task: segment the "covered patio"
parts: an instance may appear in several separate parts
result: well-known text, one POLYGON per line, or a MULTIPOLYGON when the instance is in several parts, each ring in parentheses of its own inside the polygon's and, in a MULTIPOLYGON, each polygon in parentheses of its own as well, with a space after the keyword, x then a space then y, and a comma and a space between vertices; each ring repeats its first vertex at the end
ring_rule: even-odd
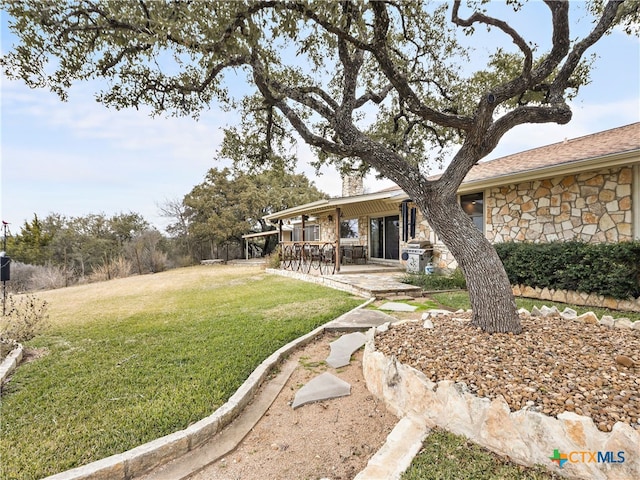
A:
POLYGON ((326 199, 291 208, 265 216, 264 219, 277 226, 281 259, 281 269, 300 272, 304 274, 327 275, 342 274, 354 272, 386 272, 403 270, 403 266, 399 260, 398 219, 402 202, 408 200, 407 195, 397 187, 379 192, 331 199, 326 199), (395 219, 393 226, 395 230, 385 235, 383 221, 388 218, 395 219))

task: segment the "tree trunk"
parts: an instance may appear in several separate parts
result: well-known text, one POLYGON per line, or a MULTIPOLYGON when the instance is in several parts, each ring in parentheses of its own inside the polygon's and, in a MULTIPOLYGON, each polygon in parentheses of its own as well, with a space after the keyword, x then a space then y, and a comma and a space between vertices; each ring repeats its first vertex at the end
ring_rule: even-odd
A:
POLYGON ((521 327, 511 287, 503 265, 495 249, 474 224, 469 216, 462 210, 455 196, 447 197, 435 192, 425 192, 422 198, 414 199, 425 215, 430 225, 455 258, 466 278, 473 314, 472 324, 489 333, 521 333, 521 327))

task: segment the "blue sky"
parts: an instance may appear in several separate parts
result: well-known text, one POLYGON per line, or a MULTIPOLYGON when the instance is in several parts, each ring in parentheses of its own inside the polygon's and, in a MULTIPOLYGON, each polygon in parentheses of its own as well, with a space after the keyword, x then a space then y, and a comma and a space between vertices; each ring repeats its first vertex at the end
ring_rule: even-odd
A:
MULTIPOLYGON (((158 205, 167 200, 180 199, 202 180, 209 168, 223 165, 213 160, 222 138, 222 128, 235 122, 234 115, 214 109, 203 113, 197 122, 190 118, 150 118, 144 110, 109 111, 92 97, 100 84, 79 84, 71 89, 68 103, 60 102, 55 95, 45 90, 34 90, 0 76, 1 125, 0 217, 11 224, 11 231, 17 234, 24 221, 54 213, 75 216, 97 213, 113 214, 131 211, 138 212, 161 230, 168 222, 159 216, 158 205)), ((521 126, 509 132, 489 158, 495 158, 512 153, 640 121, 640 41, 615 31, 592 50, 599 55, 590 85, 583 87, 579 96, 572 105, 574 117, 568 126, 544 125, 521 126)), ((301 143, 297 148, 299 170, 307 173, 320 189, 333 196, 340 196, 341 181, 331 167, 324 168, 318 177, 307 164, 313 154, 301 143)), ((540 2, 534 2, 524 20, 532 34, 545 35, 542 27, 546 10, 540 2)), ((12 40, 7 28, 7 15, 2 13, 2 53, 10 48, 12 40)), ((370 191, 388 185, 368 177, 364 186, 370 191)))

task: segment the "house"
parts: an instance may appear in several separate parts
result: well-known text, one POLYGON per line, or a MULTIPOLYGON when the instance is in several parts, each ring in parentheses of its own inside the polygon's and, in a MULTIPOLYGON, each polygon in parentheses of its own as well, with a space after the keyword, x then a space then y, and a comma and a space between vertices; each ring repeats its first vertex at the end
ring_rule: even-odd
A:
MULTIPOLYGON (((640 122, 633 124, 479 163, 467 175, 458 192, 461 205, 491 242, 519 241, 548 242, 559 240, 580 240, 588 242, 616 242, 640 238, 640 122)), ((280 226, 280 242, 331 243, 343 251, 354 246, 362 247, 367 261, 396 265, 402 264, 411 259, 411 254, 425 248, 434 265, 442 270, 455 268, 456 262, 405 193, 398 187, 363 195, 361 179, 349 178, 343 187, 343 196, 302 205, 269 215, 264 218, 280 226)))

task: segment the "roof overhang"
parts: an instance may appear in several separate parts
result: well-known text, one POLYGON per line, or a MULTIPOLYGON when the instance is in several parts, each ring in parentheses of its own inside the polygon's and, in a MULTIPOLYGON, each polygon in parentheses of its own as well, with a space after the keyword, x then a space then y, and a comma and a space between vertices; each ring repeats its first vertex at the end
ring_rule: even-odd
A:
POLYGON ((349 197, 334 198, 322 200, 280 211, 263 217, 264 219, 274 223, 280 220, 295 218, 302 215, 317 216, 334 214, 338 208, 345 218, 355 218, 378 212, 386 212, 395 210, 400 202, 408 198, 407 194, 399 188, 391 190, 349 197))
POLYGON ((244 239, 251 238, 263 237, 272 235, 276 235, 280 232, 277 230, 269 230, 271 231, 267 231, 254 233, 242 235, 243 240, 244 239))
POLYGON ((618 167, 626 165, 640 164, 640 150, 634 150, 625 152, 568 162, 540 168, 475 180, 467 182, 463 182, 457 193, 466 193, 494 187, 553 177, 577 174, 604 168, 618 167))
MULTIPOLYGON (((468 181, 464 181, 458 190, 459 194, 476 192, 489 188, 560 176, 577 174, 598 169, 640 164, 640 149, 634 149, 629 151, 566 162, 558 164, 499 175, 468 181)), ((407 194, 399 188, 357 196, 327 199, 298 206, 268 215, 262 218, 273 223, 282 220, 295 218, 303 215, 316 216, 333 214, 339 207, 343 218, 353 218, 396 210, 398 204, 409 198, 407 194)))

